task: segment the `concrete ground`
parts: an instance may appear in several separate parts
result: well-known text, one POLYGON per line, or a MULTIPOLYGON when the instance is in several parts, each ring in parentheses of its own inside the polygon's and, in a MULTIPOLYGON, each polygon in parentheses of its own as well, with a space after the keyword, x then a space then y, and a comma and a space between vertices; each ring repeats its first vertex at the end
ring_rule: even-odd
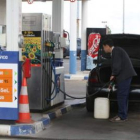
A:
MULTIPOLYGON (((87 81, 85 80, 81 81, 77 81, 65 80, 65 87, 66 93, 72 96, 77 97, 85 97, 86 95, 86 85, 87 81)), ((66 98, 69 99, 69 97, 66 98)))
MULTIPOLYGON (((139 103, 135 104, 130 104, 129 111, 129 119, 127 122, 123 123, 112 123, 105 119, 106 120, 94 119, 93 117, 93 113, 88 113, 85 108, 77 108, 62 117, 55 120, 49 125, 46 130, 42 132, 35 135, 35 137, 64 139, 72 139, 83 140, 81 139, 88 140, 88 139, 95 140, 139 140, 140 138, 140 110, 139 103)), ((117 112, 116 108, 115 110, 111 112, 111 116, 115 115, 117 112)))
MULTIPOLYGON (((129 114, 128 121, 123 123, 113 123, 108 121, 110 120, 106 119, 94 119, 93 117, 93 113, 91 113, 87 112, 85 107, 81 107, 75 108, 75 109, 59 118, 55 119, 45 130, 37 134, 30 136, 31 138, 35 139, 54 140, 140 140, 140 103, 135 103, 137 104, 130 104, 129 107, 129 114)), ((114 116, 117 112, 116 107, 113 108, 115 109, 111 111, 111 116, 114 116)), ((13 140, 20 139, 20 138, 12 138, 13 140)), ((6 139, 8 138, 4 138, 2 139, 6 139)), ((25 139, 26 138, 21 138, 23 139, 25 139)))

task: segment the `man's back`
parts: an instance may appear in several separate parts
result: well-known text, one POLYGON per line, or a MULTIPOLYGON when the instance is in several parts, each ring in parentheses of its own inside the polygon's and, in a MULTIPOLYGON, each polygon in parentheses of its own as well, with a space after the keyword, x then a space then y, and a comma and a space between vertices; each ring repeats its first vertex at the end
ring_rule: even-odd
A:
POLYGON ((134 69, 130 59, 127 53, 123 49, 119 47, 115 47, 112 52, 112 75, 116 76, 117 80, 117 82, 120 82, 127 79, 128 78, 132 77, 137 75, 134 69))

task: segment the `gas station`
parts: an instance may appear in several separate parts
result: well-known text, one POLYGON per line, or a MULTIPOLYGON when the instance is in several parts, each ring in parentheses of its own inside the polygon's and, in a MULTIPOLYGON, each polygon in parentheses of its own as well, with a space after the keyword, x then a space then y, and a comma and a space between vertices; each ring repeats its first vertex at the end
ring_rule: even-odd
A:
MULTIPOLYGON (((102 78, 97 78, 97 71, 94 72, 93 68, 95 68, 94 59, 97 61, 98 54, 100 54, 100 59, 107 60, 102 57, 102 47, 99 51, 100 38, 112 32, 106 28, 87 28, 88 12, 88 2, 91 0, 79 0, 81 3, 81 49, 80 72, 91 71, 88 78, 89 78, 87 83, 83 82, 84 86, 78 88, 77 83, 79 82, 70 82, 77 87, 71 86, 75 93, 83 90, 85 96, 74 97, 66 93, 65 68, 63 62, 63 48, 69 45, 69 75, 77 75, 77 0, 0 0, 0 78, 0 136, 20 136, 36 134, 42 131, 48 135, 56 135, 57 139, 63 135, 67 138, 70 137, 85 139, 89 138, 90 134, 92 139, 93 133, 99 137, 102 135, 110 137, 110 133, 113 140, 119 140, 114 138, 114 136, 118 137, 123 136, 129 137, 130 133, 127 133, 127 129, 129 128, 128 132, 131 131, 135 133, 136 131, 131 124, 137 118, 138 118, 136 114, 132 112, 130 116, 130 124, 124 125, 111 125, 106 121, 110 116, 110 94, 113 90, 107 89, 109 84, 113 87, 114 92, 116 92, 114 81, 109 81, 111 69, 107 65, 111 62, 105 63, 105 67, 101 68, 103 63, 100 63, 98 71, 102 78), (46 2, 48 1, 52 1, 52 16, 46 13, 22 13, 22 3, 26 1, 29 5, 40 2, 46 2), (64 1, 70 1, 70 16, 70 37, 68 42, 68 36, 64 28, 64 1), (95 102, 89 98, 98 93, 103 93, 103 96, 105 92, 109 95, 103 103, 101 98, 95 98, 95 102), (48 126, 52 120, 66 114, 73 109, 74 111, 61 119, 57 121, 58 127, 54 128, 55 124, 48 126), (71 102, 75 104, 66 104, 66 97, 74 98, 76 100, 67 99, 71 102), (32 117, 31 113, 37 116, 36 119, 32 117), (76 109, 80 106, 84 106, 84 108, 76 109), (97 90, 93 92, 93 88, 97 88, 97 90), (100 88, 98 83, 102 84, 100 88), (88 90, 90 94, 86 94, 88 90), (82 112, 85 108, 86 112, 82 112), (89 112, 92 111, 92 116, 89 112), (101 79, 103 82, 100 83, 101 79), (87 114, 88 109, 90 110, 87 114)), ((139 35, 126 35, 123 33, 122 37, 114 36, 115 39, 124 39, 121 45, 123 45, 127 42, 129 52, 136 56, 139 52, 132 53, 131 48, 136 41, 136 47, 138 47, 140 38, 139 35)), ((139 87, 139 74, 133 81, 133 87, 139 87)), ((134 100, 134 94, 135 92, 138 98, 140 91, 134 88, 131 94, 134 100)), ((136 73, 140 72, 140 67, 137 62, 137 67, 135 67, 136 73)), ((135 126, 139 125, 139 120, 136 120, 135 126)))
MULTIPOLYGON (((52 16, 42 13, 26 13, 22 14, 22 2, 28 2, 30 5, 34 2, 42 1, 43 2, 47 0, 7 0, 1 0, 0 3, 0 48, 1 46, 0 55, 0 86, 1 84, 0 93, 0 120, 11 121, 16 121, 22 123, 31 123, 30 116, 23 116, 27 114, 30 115, 28 110, 35 111, 44 111, 57 105, 64 103, 65 95, 61 93, 60 89, 65 92, 64 74, 63 57, 63 47, 67 45, 67 39, 63 37, 64 23, 63 19, 64 5, 64 0, 52 0, 52 16), (28 88, 28 94, 27 91, 27 86, 28 88), (28 102, 25 106, 24 104, 28 102)), ((77 35, 76 25, 77 1, 70 1, 70 9, 71 13, 70 18, 70 41, 70 74, 76 74, 76 41, 77 35)), ((81 66, 81 70, 84 71, 86 66, 85 67, 86 55, 86 22, 87 0, 83 0, 82 3, 83 10, 82 11, 82 37, 81 66)))

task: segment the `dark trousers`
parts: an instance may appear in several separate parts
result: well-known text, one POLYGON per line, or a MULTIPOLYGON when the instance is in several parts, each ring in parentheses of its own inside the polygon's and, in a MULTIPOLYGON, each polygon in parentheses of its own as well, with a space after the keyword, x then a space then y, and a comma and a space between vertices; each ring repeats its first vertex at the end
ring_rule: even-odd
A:
POLYGON ((132 78, 128 78, 130 79, 127 79, 117 84, 118 86, 117 94, 118 106, 118 116, 122 119, 127 119, 128 105, 128 101, 130 86, 132 78))

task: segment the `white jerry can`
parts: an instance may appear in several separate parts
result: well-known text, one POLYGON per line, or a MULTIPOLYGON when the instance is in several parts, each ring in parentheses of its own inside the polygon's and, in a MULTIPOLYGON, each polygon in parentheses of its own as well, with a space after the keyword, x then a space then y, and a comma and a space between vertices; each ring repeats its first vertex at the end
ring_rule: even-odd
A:
POLYGON ((110 110, 110 103, 108 98, 98 97, 99 98, 95 98, 94 105, 94 118, 99 119, 108 119, 109 118, 110 110))

